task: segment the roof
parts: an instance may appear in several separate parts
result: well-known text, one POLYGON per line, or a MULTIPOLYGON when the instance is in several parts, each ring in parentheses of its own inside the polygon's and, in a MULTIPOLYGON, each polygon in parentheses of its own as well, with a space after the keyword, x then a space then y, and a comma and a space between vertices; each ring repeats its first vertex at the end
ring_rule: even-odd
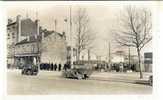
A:
POLYGON ((59 33, 55 31, 50 31, 46 29, 42 30, 41 29, 40 33, 44 32, 44 37, 46 37, 52 34, 53 33, 57 34, 62 37, 65 35, 59 33))
POLYGON ((9 26, 16 24, 16 22, 13 22, 8 24, 6 25, 9 26))
POLYGON ((42 37, 41 36, 43 31, 44 33, 44 37, 46 37, 54 33, 55 33, 62 37, 63 35, 59 33, 54 31, 42 30, 41 31, 41 32, 39 36, 37 37, 39 38, 35 38, 35 36, 30 36, 28 41, 28 39, 25 39, 15 44, 18 45, 29 43, 40 41, 41 41, 42 37))

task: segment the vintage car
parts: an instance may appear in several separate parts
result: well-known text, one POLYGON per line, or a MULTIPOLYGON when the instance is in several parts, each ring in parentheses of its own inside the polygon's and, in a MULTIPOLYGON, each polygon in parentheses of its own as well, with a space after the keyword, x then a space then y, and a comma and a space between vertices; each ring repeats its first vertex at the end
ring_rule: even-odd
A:
POLYGON ((36 65, 30 64, 26 64, 28 65, 24 65, 22 69, 22 73, 21 71, 22 75, 37 75, 38 73, 38 66, 36 65))
POLYGON ((79 79, 77 80, 85 79, 89 78, 89 77, 92 73, 93 72, 92 68, 91 68, 87 65, 74 65, 74 68, 65 70, 62 72, 62 76, 66 78, 70 78, 79 79))

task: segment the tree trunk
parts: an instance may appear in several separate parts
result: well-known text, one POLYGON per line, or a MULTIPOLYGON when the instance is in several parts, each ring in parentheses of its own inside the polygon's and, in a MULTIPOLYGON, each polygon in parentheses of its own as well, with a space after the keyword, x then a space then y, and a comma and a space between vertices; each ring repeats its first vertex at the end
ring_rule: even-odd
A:
POLYGON ((144 78, 143 77, 142 69, 141 66, 141 62, 140 51, 141 50, 137 49, 138 57, 138 63, 140 74, 140 79, 144 78))
POLYGON ((90 50, 88 48, 88 61, 90 61, 90 50))
POLYGON ((78 48, 77 55, 77 61, 81 60, 80 59, 80 50, 78 48))

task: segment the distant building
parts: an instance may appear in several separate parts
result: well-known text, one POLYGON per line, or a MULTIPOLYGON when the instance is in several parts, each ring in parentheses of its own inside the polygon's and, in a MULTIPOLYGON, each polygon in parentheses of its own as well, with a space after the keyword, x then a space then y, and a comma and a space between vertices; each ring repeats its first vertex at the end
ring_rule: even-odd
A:
POLYGON ((120 62, 124 63, 125 62, 126 54, 124 51, 116 51, 116 52, 111 54, 112 56, 111 62, 114 63, 120 63, 120 62))

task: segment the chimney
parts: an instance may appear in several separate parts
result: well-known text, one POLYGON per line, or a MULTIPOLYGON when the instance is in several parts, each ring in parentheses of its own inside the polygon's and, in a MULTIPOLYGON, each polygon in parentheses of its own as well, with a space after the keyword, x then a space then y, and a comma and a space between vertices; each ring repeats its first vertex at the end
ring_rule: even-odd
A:
POLYGON ((16 42, 20 42, 21 40, 20 41, 21 37, 21 15, 19 15, 16 17, 17 27, 18 25, 17 29, 18 27, 17 32, 17 37, 16 35, 17 39, 16 37, 16 42))

